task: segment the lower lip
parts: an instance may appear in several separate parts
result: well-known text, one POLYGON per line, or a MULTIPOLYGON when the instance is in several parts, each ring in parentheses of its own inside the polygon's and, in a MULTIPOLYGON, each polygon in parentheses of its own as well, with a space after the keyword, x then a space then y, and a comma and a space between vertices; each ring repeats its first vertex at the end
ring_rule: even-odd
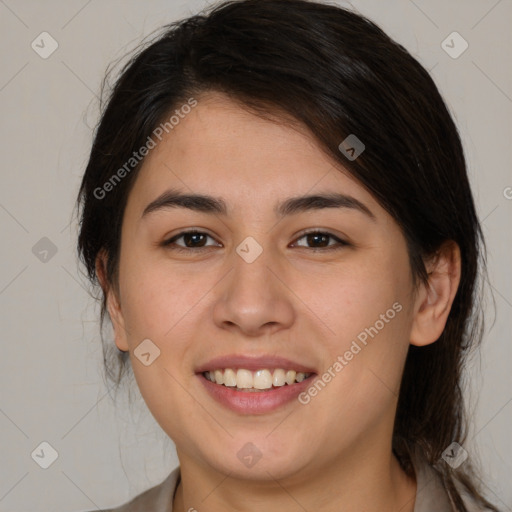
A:
POLYGON ((204 387, 211 396, 221 404, 233 411, 246 414, 263 414, 273 411, 297 398, 299 394, 307 389, 311 384, 316 374, 312 374, 306 379, 299 383, 277 387, 266 391, 237 391, 233 388, 211 382, 202 374, 197 374, 204 387))

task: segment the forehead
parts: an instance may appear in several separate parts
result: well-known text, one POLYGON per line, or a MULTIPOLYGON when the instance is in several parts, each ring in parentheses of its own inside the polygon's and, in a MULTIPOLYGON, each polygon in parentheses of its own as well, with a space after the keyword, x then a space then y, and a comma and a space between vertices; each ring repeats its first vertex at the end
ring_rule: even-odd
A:
POLYGON ((261 210, 265 204, 291 196, 330 190, 350 195, 364 202, 374 210, 380 208, 375 200, 341 165, 326 154, 306 128, 297 123, 292 125, 277 118, 271 120, 258 117, 221 93, 209 93, 198 98, 197 106, 182 118, 156 145, 146 157, 134 187, 132 202, 140 203, 139 208, 167 188, 177 188, 188 193, 207 194, 224 198, 236 208, 261 210))

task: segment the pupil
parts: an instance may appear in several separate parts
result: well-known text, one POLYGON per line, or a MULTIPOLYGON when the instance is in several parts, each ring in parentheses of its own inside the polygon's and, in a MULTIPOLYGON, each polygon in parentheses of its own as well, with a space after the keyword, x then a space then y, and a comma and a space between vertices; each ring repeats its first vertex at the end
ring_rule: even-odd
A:
MULTIPOLYGON (((329 236, 327 236, 323 234, 309 234, 308 237, 308 243, 311 243, 313 240, 313 244, 315 243, 314 239, 323 239, 324 243, 328 237, 329 236)), ((322 244, 322 246, 325 246, 327 244, 322 244)))
POLYGON ((188 247, 195 246, 195 243, 199 241, 197 239, 192 241, 192 243, 188 243, 190 242, 190 239, 192 239, 196 237, 202 237, 203 235, 199 233, 192 233, 194 234, 189 234, 185 236, 186 246, 188 247))

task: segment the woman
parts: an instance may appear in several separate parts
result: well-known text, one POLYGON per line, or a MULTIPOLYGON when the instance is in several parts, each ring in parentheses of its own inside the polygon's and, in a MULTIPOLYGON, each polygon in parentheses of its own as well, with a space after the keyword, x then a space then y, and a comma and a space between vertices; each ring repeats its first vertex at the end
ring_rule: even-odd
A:
POLYGON ((411 55, 366 18, 339 7, 300 0, 247 0, 223 3, 205 14, 166 26, 163 34, 133 57, 117 81, 100 121, 79 195, 81 223, 78 246, 92 283, 100 283, 103 294, 102 320, 108 310, 121 366, 108 369, 118 385, 129 359, 142 396, 159 425, 175 443, 180 464, 165 481, 115 511, 241 511, 399 511, 404 512, 498 510, 481 496, 464 446, 466 426, 460 383, 464 356, 480 339, 476 284, 484 247, 457 129, 431 77, 411 55))

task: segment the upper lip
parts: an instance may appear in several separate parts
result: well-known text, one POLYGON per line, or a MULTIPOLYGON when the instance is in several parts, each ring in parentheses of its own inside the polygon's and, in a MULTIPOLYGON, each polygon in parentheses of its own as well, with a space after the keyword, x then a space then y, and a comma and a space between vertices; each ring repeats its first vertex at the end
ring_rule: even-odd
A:
POLYGON ((315 373, 314 369, 310 367, 283 357, 271 355, 254 357, 234 354, 230 355, 220 356, 212 359, 198 366, 195 373, 202 373, 206 371, 212 371, 218 369, 227 369, 225 368, 237 369, 241 368, 253 371, 264 369, 273 369, 277 368, 287 370, 293 370, 306 373, 315 373))

